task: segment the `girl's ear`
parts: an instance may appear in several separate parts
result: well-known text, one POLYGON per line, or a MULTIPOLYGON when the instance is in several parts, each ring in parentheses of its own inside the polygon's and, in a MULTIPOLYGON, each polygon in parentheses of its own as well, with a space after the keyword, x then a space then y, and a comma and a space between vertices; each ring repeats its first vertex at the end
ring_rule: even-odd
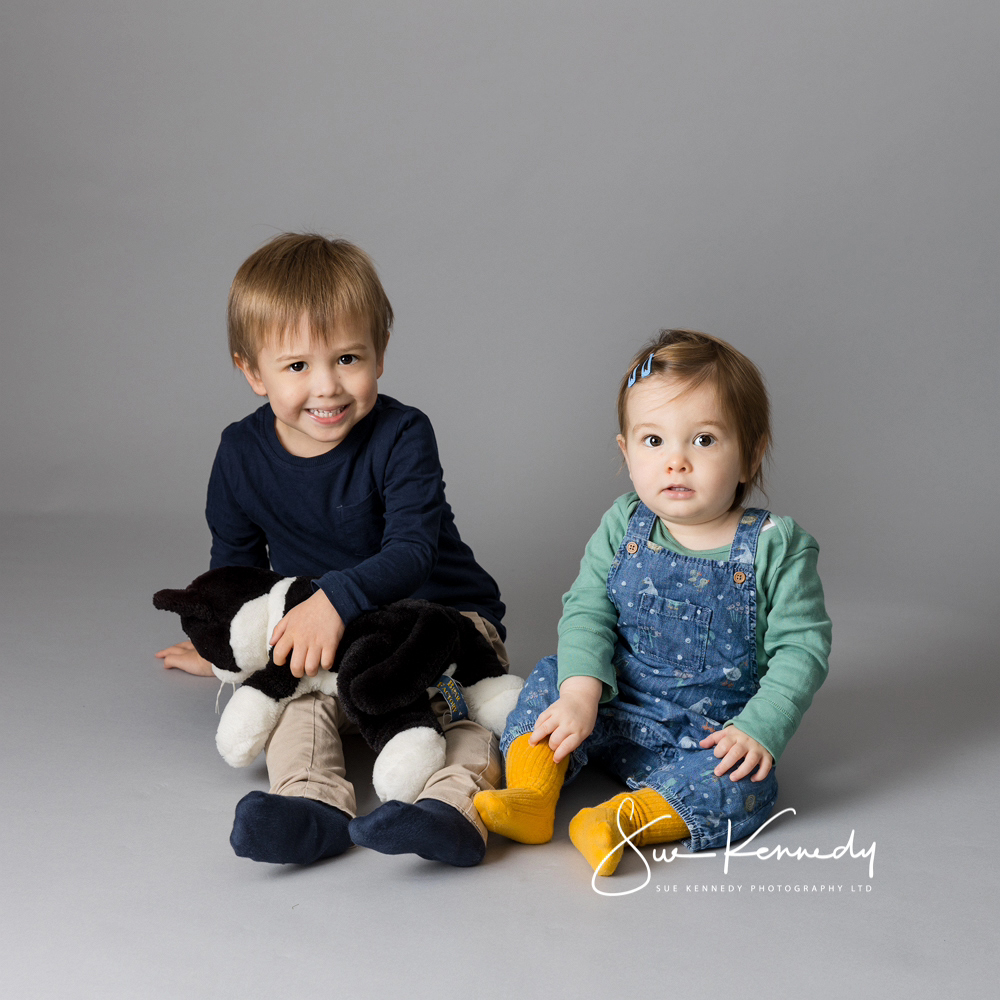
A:
POLYGON ((753 479, 759 471, 763 461, 767 446, 767 441, 763 440, 757 445, 751 466, 749 478, 744 477, 739 481, 745 483, 753 479))
POLYGON ((623 457, 623 460, 630 473, 630 469, 625 438, 620 433, 616 437, 616 441, 623 457))
POLYGON ((266 397, 267 391, 259 375, 247 361, 238 355, 233 354, 233 361, 236 366, 244 375, 252 390, 259 396, 266 397))

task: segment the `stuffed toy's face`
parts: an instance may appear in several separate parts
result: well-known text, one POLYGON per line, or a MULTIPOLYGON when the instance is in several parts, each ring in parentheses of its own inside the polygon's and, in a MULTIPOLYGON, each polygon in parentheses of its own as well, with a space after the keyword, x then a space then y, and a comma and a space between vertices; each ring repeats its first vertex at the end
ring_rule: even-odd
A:
POLYGON ((208 621, 194 615, 181 614, 181 627, 201 656, 210 662, 214 669, 236 673, 241 669, 237 664, 230 644, 228 623, 208 621))
POLYGON ((153 606, 180 614, 182 628, 200 655, 212 664, 218 677, 237 680, 267 665, 267 632, 270 592, 283 578, 271 571, 242 567, 228 567, 210 571, 197 578, 185 590, 163 590, 154 595, 153 606))

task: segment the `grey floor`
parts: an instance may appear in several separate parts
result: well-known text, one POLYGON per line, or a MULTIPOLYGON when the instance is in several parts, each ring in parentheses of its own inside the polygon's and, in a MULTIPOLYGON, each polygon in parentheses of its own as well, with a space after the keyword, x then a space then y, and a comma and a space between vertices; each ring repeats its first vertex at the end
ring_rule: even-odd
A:
MULTIPOLYGON (((307 869, 266 867, 234 857, 227 842, 234 803, 249 790, 265 786, 263 765, 233 771, 214 752, 216 684, 160 669, 151 652, 177 637, 175 621, 150 606, 154 589, 185 584, 203 565, 204 538, 192 523, 28 517, 1 520, 3 808, 0 835, 4 868, 0 962, 5 996, 32 997, 508 996, 517 995, 666 995, 672 987, 690 992, 695 972, 706 991, 785 997, 942 997, 985 992, 996 972, 997 863, 991 842, 997 819, 996 654, 991 630, 958 608, 830 603, 836 629, 831 675, 780 767, 780 806, 797 809, 760 836, 760 845, 833 849, 853 835, 857 849, 877 844, 872 877, 865 858, 820 860, 733 858, 725 875, 722 857, 657 862, 646 848, 651 877, 644 889, 617 897, 598 896, 565 831, 572 812, 614 790, 606 777, 587 775, 564 792, 554 842, 530 849, 495 838, 481 867, 459 871, 411 857, 385 857, 360 849, 307 869)), ((369 752, 355 743, 349 750, 363 811, 373 807, 369 752)), ((643 885, 645 866, 634 854, 602 888, 621 891, 643 885)), ((522 616, 515 652, 552 625, 522 616)))

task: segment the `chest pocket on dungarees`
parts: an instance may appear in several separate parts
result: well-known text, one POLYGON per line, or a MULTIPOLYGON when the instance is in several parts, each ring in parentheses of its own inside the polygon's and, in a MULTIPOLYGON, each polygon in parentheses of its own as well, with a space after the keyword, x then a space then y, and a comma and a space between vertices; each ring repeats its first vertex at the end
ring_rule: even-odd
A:
POLYGON ((709 637, 712 609, 685 602, 644 594, 640 598, 638 613, 638 653, 644 659, 673 667, 683 671, 698 671, 703 670, 709 637))

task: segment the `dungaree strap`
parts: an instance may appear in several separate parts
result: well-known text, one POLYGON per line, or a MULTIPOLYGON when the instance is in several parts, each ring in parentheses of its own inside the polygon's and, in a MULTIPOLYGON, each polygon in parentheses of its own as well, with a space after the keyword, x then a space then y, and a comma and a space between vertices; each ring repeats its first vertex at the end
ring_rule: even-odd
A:
POLYGON ((731 548, 730 561, 753 564, 755 557, 760 532, 770 516, 770 512, 766 510, 757 508, 746 508, 740 520, 731 548))
POLYGON ((629 521, 626 532, 625 541, 632 540, 644 543, 650 539, 651 533, 656 522, 657 515, 648 508, 641 500, 629 521))

